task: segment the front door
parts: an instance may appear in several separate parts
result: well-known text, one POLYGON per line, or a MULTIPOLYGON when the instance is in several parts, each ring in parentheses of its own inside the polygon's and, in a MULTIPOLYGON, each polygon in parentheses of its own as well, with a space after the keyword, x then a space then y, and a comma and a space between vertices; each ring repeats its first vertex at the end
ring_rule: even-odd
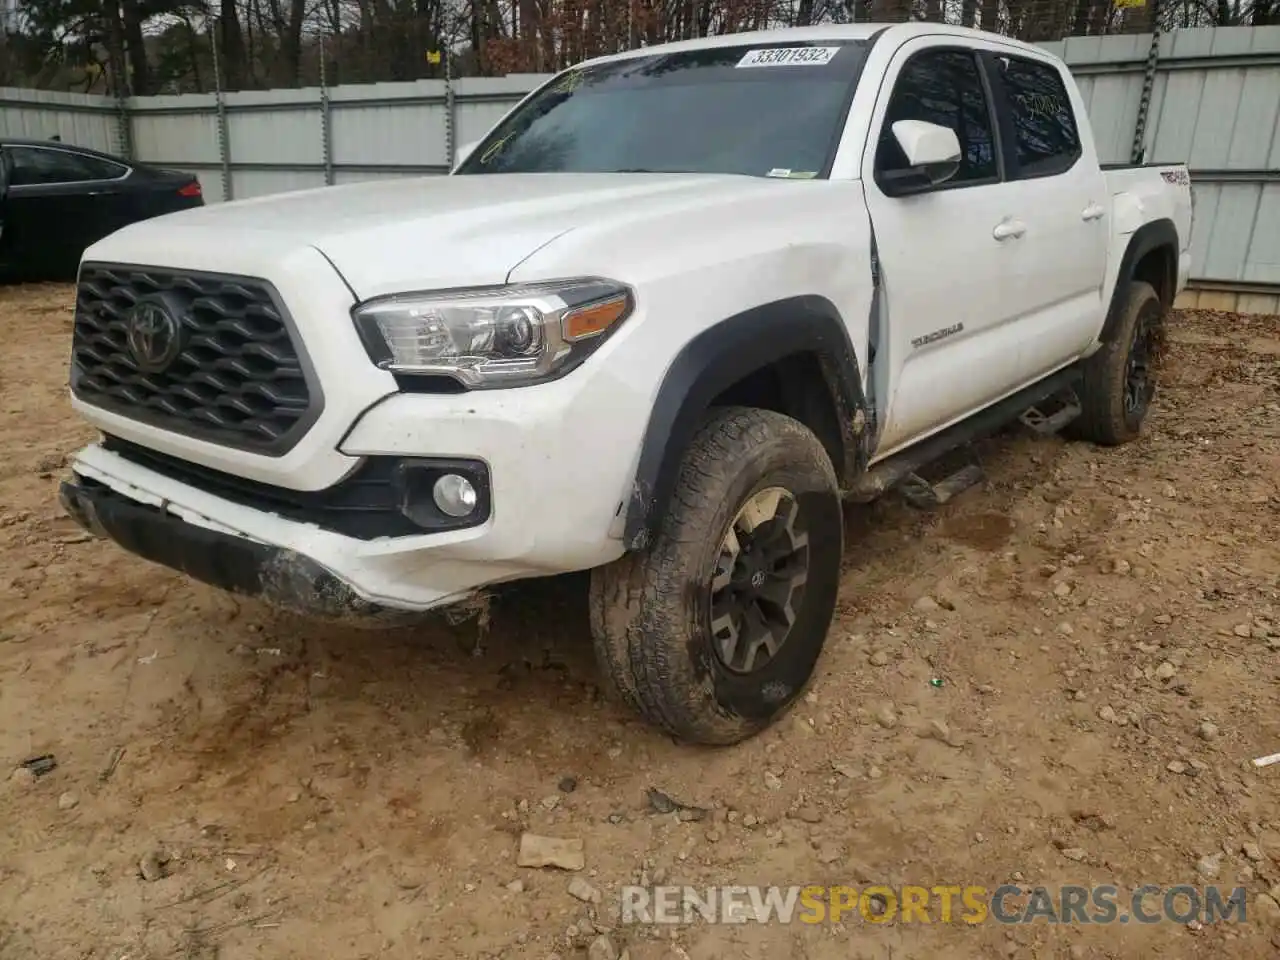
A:
POLYGON ((863 168, 863 181, 878 250, 887 323, 878 344, 876 395, 888 402, 875 454, 878 460, 1009 393, 1019 380, 1018 356, 1007 349, 1006 327, 1027 309, 1027 295, 1017 289, 1011 261, 1025 230, 1017 200, 1019 187, 1006 182, 995 113, 976 50, 948 46, 948 38, 919 38, 903 45, 891 61, 873 114, 863 168), (894 197, 885 191, 883 174, 906 166, 906 159, 891 132, 891 124, 904 119, 923 120, 953 129, 961 146, 961 165, 952 179, 926 192, 894 197))

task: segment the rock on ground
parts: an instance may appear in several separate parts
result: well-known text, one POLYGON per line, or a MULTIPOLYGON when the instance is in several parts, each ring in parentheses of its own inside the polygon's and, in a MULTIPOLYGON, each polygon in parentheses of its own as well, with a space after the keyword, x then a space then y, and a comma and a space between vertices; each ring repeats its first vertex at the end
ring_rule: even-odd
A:
POLYGON ((550 867, 577 872, 585 868, 584 842, 579 838, 567 839, 544 836, 530 833, 521 835, 516 865, 531 868, 550 867))

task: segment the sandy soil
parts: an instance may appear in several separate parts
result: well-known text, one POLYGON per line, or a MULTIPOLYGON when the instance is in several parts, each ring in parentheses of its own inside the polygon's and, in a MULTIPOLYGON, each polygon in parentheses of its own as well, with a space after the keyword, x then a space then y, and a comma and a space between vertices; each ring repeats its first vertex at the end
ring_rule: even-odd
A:
POLYGON ((59 958, 580 957, 627 949, 632 960, 692 958, 1276 957, 1280 942, 1280 766, 1255 770, 1250 759, 1280 750, 1280 321, 1206 313, 1175 317, 1165 386, 1145 439, 1119 451, 1010 434, 982 447, 989 482, 930 514, 891 500, 851 513, 842 609, 811 693, 776 729, 737 749, 709 751, 676 746, 601 698, 589 652, 581 577, 521 586, 502 597, 483 646, 470 624, 367 633, 313 625, 207 589, 81 535, 54 499, 67 454, 91 437, 65 399, 71 289, 49 286, 0 289, 0 778, 31 755, 54 754, 58 768, 34 780, 17 775, 0 784, 0 958, 59 958), (616 925, 619 887, 640 879, 675 883, 1022 884, 1202 884, 1247 887, 1248 923, 1081 926, 922 923, 644 927, 616 925), (517 837, 524 830, 585 841, 586 869, 578 875, 516 866, 517 837), (703 821, 651 809, 649 788, 710 811, 703 821), (574 875, 602 893, 598 907, 568 894, 574 875))

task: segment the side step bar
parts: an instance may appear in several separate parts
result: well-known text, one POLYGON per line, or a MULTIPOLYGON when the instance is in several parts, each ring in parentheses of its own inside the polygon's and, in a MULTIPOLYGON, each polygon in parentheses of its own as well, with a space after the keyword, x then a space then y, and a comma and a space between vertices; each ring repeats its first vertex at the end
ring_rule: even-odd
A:
POLYGON ((959 494, 981 482, 986 475, 979 464, 974 463, 963 467, 937 482, 932 483, 915 473, 908 474, 901 482, 899 489, 903 497, 913 506, 919 509, 930 509, 943 505, 959 494))
MULTIPOLYGON (((877 499, 919 470, 955 449, 991 435, 1020 418, 1025 412, 1061 392, 1069 390, 1073 393, 1083 377, 1078 367, 1072 366, 1049 376, 982 411, 872 466, 844 492, 844 497, 855 502, 869 502, 877 499)), ((952 489, 948 498, 958 491, 952 489)))
POLYGON ((1041 405, 1028 408, 1019 419, 1024 426, 1038 435, 1047 436, 1055 434, 1082 414, 1083 409, 1075 389, 1065 389, 1041 405), (1046 408, 1052 412, 1047 413, 1041 408, 1046 408))

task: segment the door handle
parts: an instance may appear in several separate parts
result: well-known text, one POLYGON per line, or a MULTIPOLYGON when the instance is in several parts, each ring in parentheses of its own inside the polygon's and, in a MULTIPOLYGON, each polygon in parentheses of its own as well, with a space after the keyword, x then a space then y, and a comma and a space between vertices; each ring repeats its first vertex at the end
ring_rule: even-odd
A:
POLYGON ((1022 222, 1018 220, 1008 220, 1000 222, 993 230, 992 235, 998 241, 1003 241, 1007 239, 1017 239, 1022 237, 1026 231, 1026 225, 1022 222))
POLYGON ((1105 209, 1096 203, 1092 203, 1085 208, 1081 215, 1082 220, 1087 221, 1091 221, 1101 219, 1105 214, 1105 209))

